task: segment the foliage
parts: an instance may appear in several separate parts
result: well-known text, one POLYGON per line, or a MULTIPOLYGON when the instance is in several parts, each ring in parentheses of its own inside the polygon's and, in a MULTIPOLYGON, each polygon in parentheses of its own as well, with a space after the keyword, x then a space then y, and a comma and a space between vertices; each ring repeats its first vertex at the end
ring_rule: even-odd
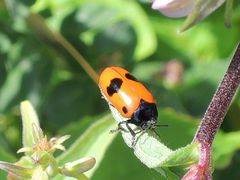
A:
MULTIPOLYGON (((191 141, 199 120, 203 115, 212 96, 228 65, 229 60, 236 45, 240 38, 240 6, 235 5, 232 17, 232 28, 228 29, 223 25, 223 17, 224 9, 221 8, 201 23, 189 30, 181 34, 177 33, 183 23, 184 19, 176 20, 169 19, 152 10, 148 4, 135 1, 113 0, 40 0, 36 1, 13 0, 0 3, 0 105, 0 161, 15 162, 19 157, 15 152, 22 146, 19 104, 26 99, 32 102, 38 113, 42 129, 50 136, 71 134, 71 138, 66 143, 66 154, 71 153, 71 160, 75 160, 88 155, 96 157, 97 165, 85 175, 94 179, 161 179, 164 173, 176 179, 183 169, 162 169, 160 173, 146 167, 138 160, 134 156, 130 149, 125 145, 120 137, 107 132, 117 124, 105 113, 109 112, 107 105, 102 99, 98 88, 68 51, 57 42, 49 31, 42 26, 38 26, 37 30, 33 28, 31 19, 36 24, 40 24, 33 14, 40 14, 44 19, 48 28, 55 32, 59 32, 80 52, 94 69, 99 73, 105 66, 114 65, 123 66, 130 71, 152 91, 158 101, 159 119, 159 124, 168 124, 167 128, 162 127, 158 129, 161 139, 169 148, 176 149, 186 145, 191 141), (178 78, 173 82, 172 75, 178 73, 178 78), (178 67, 172 71, 168 71, 168 67, 178 67)), ((240 125, 238 116, 240 109, 240 97, 237 93, 214 144, 213 162, 215 166, 214 176, 218 179, 236 179, 240 175, 236 164, 239 164, 239 134, 240 125)), ((64 154, 58 158, 58 162, 65 162, 64 154)), ((1 172, 0 179, 6 175, 1 172)))
POLYGON ((60 163, 54 156, 55 150, 60 150, 65 151, 65 147, 61 144, 65 141, 71 137, 67 135, 60 137, 54 137, 49 140, 40 127, 37 115, 32 105, 27 101, 21 102, 21 109, 23 129, 23 148, 19 149, 17 153, 25 153, 17 162, 13 163, 5 162, 0 160, 0 169, 5 170, 8 174, 7 179, 19 180, 26 179, 36 179, 47 180, 58 175, 61 179, 65 179, 65 177, 73 177, 77 179, 82 180, 88 179, 83 173, 89 170, 94 166, 96 161, 94 157, 82 157, 79 159, 72 161, 68 157, 68 161, 64 163, 60 161, 60 163))

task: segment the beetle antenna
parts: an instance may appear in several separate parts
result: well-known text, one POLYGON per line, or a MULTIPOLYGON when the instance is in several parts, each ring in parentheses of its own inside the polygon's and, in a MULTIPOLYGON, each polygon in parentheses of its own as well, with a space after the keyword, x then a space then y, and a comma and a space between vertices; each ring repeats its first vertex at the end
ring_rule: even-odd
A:
POLYGON ((168 127, 168 125, 166 124, 157 124, 156 127, 168 127))
MULTIPOLYGON (((168 127, 168 125, 166 124, 156 124, 155 127, 168 127)), ((152 129, 155 134, 160 138, 160 136, 155 129, 154 127, 153 129, 152 129)))

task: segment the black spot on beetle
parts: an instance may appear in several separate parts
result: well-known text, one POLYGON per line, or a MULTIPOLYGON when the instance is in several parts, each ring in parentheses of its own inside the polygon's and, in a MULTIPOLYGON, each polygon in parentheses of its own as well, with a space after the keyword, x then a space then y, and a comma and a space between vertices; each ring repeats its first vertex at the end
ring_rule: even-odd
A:
POLYGON ((107 92, 109 96, 112 96, 113 94, 118 92, 121 87, 121 86, 123 82, 120 78, 115 78, 111 80, 110 84, 107 88, 107 92))
POLYGON ((128 111, 126 107, 124 106, 122 109, 122 111, 126 114, 128 111))
POLYGON ((138 83, 138 81, 134 76, 129 73, 127 73, 126 72, 125 77, 130 80, 137 81, 138 83))

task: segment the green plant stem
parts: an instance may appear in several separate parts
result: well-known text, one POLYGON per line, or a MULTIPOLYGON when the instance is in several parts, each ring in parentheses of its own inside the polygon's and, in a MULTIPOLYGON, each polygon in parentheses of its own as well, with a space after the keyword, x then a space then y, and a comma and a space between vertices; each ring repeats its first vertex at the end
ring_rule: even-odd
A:
POLYGON ((53 32, 48 26, 42 16, 33 13, 28 16, 27 19, 27 21, 32 30, 44 41, 48 42, 48 44, 52 45, 56 43, 60 44, 61 46, 65 48, 68 53, 72 55, 74 59, 78 62, 85 71, 97 85, 98 83, 98 75, 96 72, 90 65, 87 61, 81 54, 81 53, 77 51, 75 47, 66 39, 59 33, 57 32, 53 32))
POLYGON ((82 67, 86 72, 93 80, 97 85, 98 83, 98 79, 99 79, 98 75, 95 70, 91 67, 84 57, 80 54, 72 44, 59 33, 57 32, 55 32, 55 37, 58 42, 69 52, 82 67))

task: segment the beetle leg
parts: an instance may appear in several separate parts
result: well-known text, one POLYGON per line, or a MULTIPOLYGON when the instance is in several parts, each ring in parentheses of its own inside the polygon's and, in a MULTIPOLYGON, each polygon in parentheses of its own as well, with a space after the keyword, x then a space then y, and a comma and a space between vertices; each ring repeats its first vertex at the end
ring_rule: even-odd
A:
POLYGON ((119 123, 118 122, 118 127, 115 129, 110 130, 110 133, 114 133, 120 131, 120 130, 125 131, 127 131, 121 126, 123 123, 127 123, 127 121, 123 121, 119 123))
POLYGON ((119 123, 118 122, 118 127, 115 129, 111 130, 112 133, 114 133, 121 130, 127 132, 126 129, 125 130, 122 126, 122 124, 126 124, 126 126, 129 131, 132 135, 133 136, 135 136, 135 133, 132 129, 128 124, 129 122, 128 121, 130 120, 125 120, 127 121, 123 121, 119 123))
POLYGON ((135 138, 136 134, 133 130, 129 125, 129 120, 125 120, 127 121, 123 121, 119 123, 118 124, 118 128, 111 130, 110 133, 114 133, 121 130, 126 131, 122 126, 122 124, 125 124, 128 130, 132 136, 132 148, 134 146, 135 142, 135 138))
POLYGON ((127 128, 131 134, 134 138, 135 140, 135 136, 136 134, 129 125, 128 121, 124 121, 120 124, 125 123, 127 128))

